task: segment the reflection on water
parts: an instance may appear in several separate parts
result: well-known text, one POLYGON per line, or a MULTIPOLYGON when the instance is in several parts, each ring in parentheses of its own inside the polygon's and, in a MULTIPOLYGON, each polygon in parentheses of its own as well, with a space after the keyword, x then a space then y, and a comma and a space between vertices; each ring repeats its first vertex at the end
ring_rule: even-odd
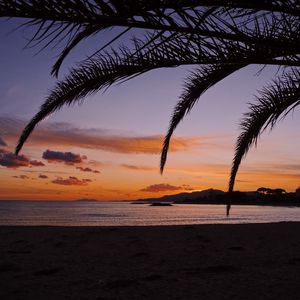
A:
POLYGON ((158 225, 203 224, 257 223, 291 221, 300 221, 300 207, 238 206, 233 206, 231 210, 229 218, 226 217, 226 209, 225 205, 202 205, 180 204, 167 207, 155 207, 144 204, 135 205, 124 202, 116 202, 112 203, 104 202, 70 202, 48 201, 44 202, 28 201, 0 201, 0 225, 40 225, 63 226, 135 226, 158 225))

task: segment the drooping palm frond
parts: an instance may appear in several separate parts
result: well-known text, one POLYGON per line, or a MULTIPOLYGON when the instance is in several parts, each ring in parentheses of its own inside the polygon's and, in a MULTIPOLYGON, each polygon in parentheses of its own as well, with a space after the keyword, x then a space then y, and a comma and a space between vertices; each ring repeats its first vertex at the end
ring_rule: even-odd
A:
POLYGON ((228 64, 224 65, 211 65, 205 66, 195 71, 188 77, 185 85, 183 94, 180 96, 180 100, 175 107, 173 113, 170 123, 168 131, 164 139, 163 147, 161 152, 160 171, 162 174, 164 169, 166 162, 171 138, 176 128, 186 114, 188 114, 203 93, 215 84, 219 82, 231 74, 245 66, 244 64, 228 64))
POLYGON ((163 147, 161 153, 160 170, 162 174, 167 159, 167 155, 171 138, 174 132, 174 131, 185 115, 189 113, 199 98, 206 90, 238 70, 248 65, 246 62, 255 57, 256 60, 266 60, 276 56, 280 56, 280 52, 271 54, 271 52, 265 53, 261 53, 261 51, 249 50, 247 52, 248 58, 245 58, 244 53, 239 53, 242 55, 240 59, 238 52, 233 50, 232 52, 239 63, 233 64, 223 64, 208 66, 204 66, 191 74, 188 78, 184 87, 184 91, 180 97, 180 100, 175 107, 173 112, 168 131, 165 137, 163 147))
POLYGON ((277 121, 285 117, 293 109, 300 104, 300 69, 293 69, 289 74, 276 80, 271 86, 264 89, 257 98, 257 103, 250 105, 249 109, 241 123, 241 127, 242 131, 237 140, 235 149, 235 153, 232 166, 229 184, 229 192, 233 191, 235 179, 242 159, 247 153, 252 145, 257 143, 258 138, 267 127, 273 128, 277 121))

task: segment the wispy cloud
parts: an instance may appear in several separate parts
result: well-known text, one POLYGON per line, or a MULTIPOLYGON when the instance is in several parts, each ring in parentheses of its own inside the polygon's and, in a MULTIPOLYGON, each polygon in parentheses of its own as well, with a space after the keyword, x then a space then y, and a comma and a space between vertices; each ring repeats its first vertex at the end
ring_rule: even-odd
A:
POLYGON ((191 191, 196 189, 195 188, 187 184, 183 184, 182 186, 182 190, 183 189, 187 191, 191 191))
POLYGON ((136 171, 134 170, 141 171, 149 171, 156 170, 158 169, 154 167, 144 166, 131 165, 127 164, 121 164, 121 167, 131 170, 136 171))
POLYGON ((100 171, 95 169, 92 169, 88 167, 77 167, 75 168, 83 172, 89 172, 96 173, 100 173, 100 171))
MULTIPOLYGON (((131 154, 157 154, 161 151, 163 136, 159 135, 146 136, 140 135, 130 135, 120 132, 116 132, 106 129, 83 129, 77 128, 71 124, 67 123, 43 123, 36 129, 30 138, 29 142, 31 146, 52 146, 54 145, 78 147, 89 149, 99 149, 104 151, 131 154)), ((24 127, 25 122, 16 119, 0 117, 0 125, 6 133, 7 138, 13 139, 15 143, 24 127)), ((181 151, 186 150, 199 143, 199 138, 193 137, 174 137, 170 146, 170 151, 181 151)))
POLYGON ((175 186, 168 184, 152 184, 154 185, 150 185, 140 190, 140 191, 147 192, 156 192, 171 191, 182 190, 182 187, 180 186, 175 186))
POLYGON ((150 185, 140 190, 140 191, 147 192, 152 192, 157 193, 155 192, 173 191, 177 191, 181 190, 186 191, 190 191, 195 190, 195 188, 187 184, 184 184, 180 186, 176 186, 168 184, 152 184, 154 185, 150 185))
POLYGON ((69 176, 69 178, 64 179, 61 177, 59 177, 52 181, 52 183, 60 185, 65 185, 69 186, 71 185, 82 186, 89 185, 87 184, 93 181, 89 179, 81 179, 83 180, 76 178, 78 177, 73 176, 69 176))
POLYGON ((83 162, 83 160, 87 159, 87 157, 85 156, 81 156, 80 154, 76 154, 71 152, 67 152, 53 151, 48 149, 44 152, 42 157, 49 162, 64 163, 68 165, 71 165, 83 162))
POLYGON ((249 166, 246 168, 250 171, 259 172, 266 172, 266 169, 269 173, 271 171, 276 172, 280 171, 284 173, 287 172, 293 172, 299 173, 300 167, 299 163, 293 163, 295 164, 282 162, 283 163, 277 162, 270 162, 266 163, 261 163, 257 166, 249 166))
POLYGON ((15 155, 14 153, 7 151, 3 149, 0 149, 0 165, 9 168, 15 169, 21 167, 29 167, 43 166, 45 165, 41 162, 36 160, 30 160, 28 156, 22 155, 15 155))
POLYGON ((20 175, 18 176, 12 176, 13 178, 24 179, 29 179, 31 178, 26 175, 20 175))

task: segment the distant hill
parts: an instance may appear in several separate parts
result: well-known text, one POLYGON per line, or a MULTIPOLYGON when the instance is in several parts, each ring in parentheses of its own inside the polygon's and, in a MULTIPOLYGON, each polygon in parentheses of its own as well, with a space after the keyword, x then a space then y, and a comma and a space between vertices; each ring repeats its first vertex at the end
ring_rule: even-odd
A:
POLYGON ((169 195, 158 198, 141 199, 131 202, 136 204, 143 203, 168 202, 178 204, 227 204, 229 203, 233 205, 258 205, 281 206, 300 206, 300 198, 294 193, 271 194, 267 194, 255 192, 244 192, 236 191, 231 193, 227 193, 223 191, 214 189, 209 189, 190 193, 182 193, 173 195, 169 195))
POLYGON ((211 198, 216 196, 225 194, 225 192, 221 190, 213 189, 212 188, 206 190, 193 192, 189 193, 186 192, 173 195, 168 195, 158 198, 154 198, 140 199, 134 201, 138 202, 182 202, 194 200, 196 199, 211 198))

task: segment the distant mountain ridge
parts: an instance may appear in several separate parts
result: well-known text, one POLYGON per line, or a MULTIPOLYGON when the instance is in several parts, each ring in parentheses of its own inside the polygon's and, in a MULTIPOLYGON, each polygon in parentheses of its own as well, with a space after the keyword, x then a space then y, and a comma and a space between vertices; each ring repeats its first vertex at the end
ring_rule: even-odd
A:
POLYGON ((140 199, 134 201, 138 202, 172 202, 193 200, 203 198, 213 197, 218 195, 222 195, 226 193, 225 192, 221 190, 211 188, 205 190, 192 192, 190 193, 186 192, 173 195, 166 195, 158 198, 154 198, 140 199))

